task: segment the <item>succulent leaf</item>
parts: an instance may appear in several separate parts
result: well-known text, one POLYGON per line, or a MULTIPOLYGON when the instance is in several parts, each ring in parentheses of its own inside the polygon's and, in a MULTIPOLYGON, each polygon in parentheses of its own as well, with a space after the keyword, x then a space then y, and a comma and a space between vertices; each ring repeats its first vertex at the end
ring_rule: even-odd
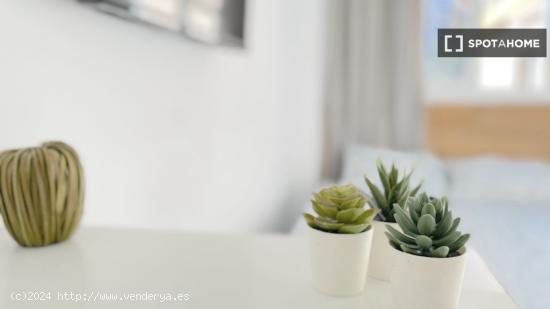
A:
POLYGON ((408 207, 408 209, 409 215, 411 219, 415 224, 417 223, 419 218, 419 214, 415 211, 413 207, 408 207))
POLYGON ((398 238, 397 238, 391 233, 387 231, 384 232, 384 233, 387 237, 390 243, 397 244, 395 245, 399 246, 401 242, 400 242, 398 238))
POLYGON ((312 200, 312 206, 315 212, 319 215, 325 217, 336 218, 337 212, 338 214, 338 209, 334 207, 326 205, 326 206, 321 205, 318 201, 314 200, 312 200))
POLYGON ((431 238, 424 235, 418 235, 415 240, 417 245, 421 248, 425 250, 431 248, 433 242, 431 238))
POLYGON ((420 194, 418 204, 419 202, 419 210, 417 211, 421 211, 422 205, 426 204, 426 203, 430 202, 430 197, 429 199, 428 195, 424 192, 420 194))
POLYGON ((399 200, 398 202, 397 200, 397 204, 401 205, 405 205, 405 208, 407 208, 407 206, 405 204, 408 199, 409 195, 408 192, 407 194, 403 194, 399 200))
POLYGON ((315 228, 314 216, 310 215, 312 214, 304 213, 303 215, 307 223, 310 227, 315 228))
POLYGON ((417 250, 422 249, 416 244, 411 244, 401 243, 401 246, 403 246, 410 249, 417 250))
POLYGON ((399 213, 397 213, 394 215, 397 222, 405 234, 414 237, 418 236, 418 233, 417 228, 406 221, 406 217, 401 216, 399 213))
POLYGON ((399 214, 396 213, 395 215, 395 219, 403 231, 403 233, 407 234, 409 236, 414 237, 418 236, 418 231, 415 226, 411 226, 411 225, 406 223, 405 219, 399 214))
POLYGON ((376 209, 374 209, 370 208, 370 209, 363 211, 363 213, 352 223, 359 224, 370 224, 378 212, 376 209))
POLYGON ((391 239, 390 237, 389 239, 390 235, 389 237, 388 235, 390 234, 386 232, 387 237, 388 236, 389 242, 390 245, 394 248, 398 250, 401 250, 400 245, 400 243, 391 239))
POLYGON ((454 231, 454 232, 448 234, 444 237, 436 240, 436 241, 433 242, 434 246, 439 246, 443 245, 448 246, 452 243, 456 241, 461 235, 462 234, 458 231, 454 231))
POLYGON ((470 235, 469 234, 465 234, 461 236, 459 236, 461 237, 454 242, 449 245, 450 250, 455 251, 464 246, 465 244, 469 239, 470 235))
POLYGON ((373 196, 376 203, 376 206, 381 209, 386 209, 388 206, 386 202, 386 198, 385 197, 375 184, 373 184, 366 176, 365 178, 366 182, 373 196))
POLYGON ((422 180, 419 184, 410 191, 410 196, 415 196, 420 189, 423 183, 422 180))
POLYGON ((443 246, 441 246, 429 253, 428 252, 428 256, 434 257, 441 258, 447 257, 449 253, 449 247, 443 246))
POLYGON ((434 232, 435 237, 436 236, 441 236, 446 234, 450 231, 452 223, 452 213, 449 211, 444 214, 440 220, 441 220, 438 225, 438 226, 434 232))
POLYGON ((381 161, 377 161, 377 167, 379 178, 380 179, 383 186, 384 192, 389 192, 391 188, 390 187, 389 181, 388 179, 388 175, 384 165, 383 165, 381 161))
POLYGON ((421 214, 422 215, 428 214, 435 218, 436 216, 436 209, 434 205, 430 203, 428 203, 423 206, 421 214))
POLYGON ((368 229, 371 226, 368 224, 359 224, 355 225, 344 225, 338 229, 338 233, 345 234, 355 234, 360 233, 368 229))
POLYGON ((317 201, 320 204, 324 206, 328 206, 336 208, 338 208, 338 204, 329 199, 327 199, 320 194, 318 193, 313 193, 313 200, 317 201))
POLYGON ((357 198, 349 200, 342 202, 342 203, 339 208, 342 209, 349 209, 358 208, 362 207, 365 203, 365 198, 362 196, 358 196, 357 198))
POLYGON ((314 222, 316 227, 317 227, 321 230, 332 232, 337 231, 346 224, 332 221, 324 220, 322 218, 316 217, 318 218, 314 218, 314 222))
POLYGON ((422 215, 418 221, 417 226, 419 233, 425 235, 430 235, 435 231, 436 227, 436 222, 434 217, 428 214, 424 214, 426 215, 422 215))
POLYGON ((392 164, 390 172, 389 179, 390 186, 395 186, 397 183, 398 175, 398 171, 394 164, 392 164))
POLYGON ((385 234, 390 242, 391 243, 393 243, 397 245, 398 246, 400 246, 401 242, 402 241, 398 241, 400 240, 398 239, 392 234, 386 231, 385 234))
POLYGON ((416 243, 415 239, 400 232, 391 226, 390 225, 386 225, 386 227, 388 231, 398 242, 402 242, 410 244, 414 244, 416 243))
POLYGON ((400 246, 400 247, 402 251, 408 253, 416 255, 422 255, 422 251, 418 249, 412 249, 403 245, 400 246))
POLYGON ((351 208, 349 209, 345 209, 338 212, 336 218, 338 222, 346 223, 347 224, 352 223, 363 213, 363 209, 359 208, 351 208))
POLYGON ((414 202, 411 203, 411 205, 417 214, 420 214, 422 209, 422 206, 424 202, 422 198, 423 194, 422 194, 416 199, 410 199, 414 202))
MULTIPOLYGON (((443 204, 440 199, 436 199, 432 201, 435 209, 436 215, 439 214, 441 214, 443 209, 443 204)), ((440 220, 442 218, 435 216, 433 217, 436 217, 436 220, 440 220)))
POLYGON ((451 227, 447 233, 450 233, 456 231, 459 225, 461 219, 459 218, 455 218, 452 223, 451 227))
MULTIPOLYGON (((394 208, 396 219, 397 222, 397 217, 398 215, 403 224, 404 225, 406 225, 408 231, 415 235, 419 233, 417 226, 411 218, 407 216, 406 212, 397 204, 394 204, 394 208)), ((398 224, 401 226, 402 224, 398 224)))

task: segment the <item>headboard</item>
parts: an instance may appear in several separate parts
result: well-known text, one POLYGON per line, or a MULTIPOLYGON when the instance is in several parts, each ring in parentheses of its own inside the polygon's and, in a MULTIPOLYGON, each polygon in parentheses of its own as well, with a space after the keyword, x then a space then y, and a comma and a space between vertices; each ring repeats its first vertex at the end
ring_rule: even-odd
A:
POLYGON ((429 149, 440 156, 448 158, 485 154, 496 154, 514 158, 526 158, 550 160, 550 105, 524 105, 496 104, 476 105, 454 104, 436 104, 427 106, 427 140, 429 149))

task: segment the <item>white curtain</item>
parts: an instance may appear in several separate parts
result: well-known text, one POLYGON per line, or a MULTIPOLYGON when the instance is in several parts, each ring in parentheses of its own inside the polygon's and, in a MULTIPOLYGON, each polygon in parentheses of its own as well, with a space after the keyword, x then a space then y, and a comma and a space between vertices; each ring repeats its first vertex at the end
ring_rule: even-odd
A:
POLYGON ((360 143, 403 150, 416 149, 423 147, 424 126, 423 109, 421 98, 421 73, 420 69, 421 37, 421 0, 341 0, 328 2, 330 7, 325 111, 324 177, 336 177, 339 172, 342 151, 347 144, 360 143))

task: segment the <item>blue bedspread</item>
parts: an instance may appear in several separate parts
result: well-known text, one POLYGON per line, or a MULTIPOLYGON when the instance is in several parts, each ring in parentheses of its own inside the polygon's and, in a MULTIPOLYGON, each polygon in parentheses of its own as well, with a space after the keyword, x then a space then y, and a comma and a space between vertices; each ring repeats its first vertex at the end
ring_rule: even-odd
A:
POLYGON ((495 276, 516 302, 520 308, 533 309, 545 309, 550 308, 550 205, 506 205, 506 203, 494 203, 478 201, 451 201, 451 205, 454 211, 462 217, 462 230, 473 234, 469 244, 475 247, 487 264, 495 276))

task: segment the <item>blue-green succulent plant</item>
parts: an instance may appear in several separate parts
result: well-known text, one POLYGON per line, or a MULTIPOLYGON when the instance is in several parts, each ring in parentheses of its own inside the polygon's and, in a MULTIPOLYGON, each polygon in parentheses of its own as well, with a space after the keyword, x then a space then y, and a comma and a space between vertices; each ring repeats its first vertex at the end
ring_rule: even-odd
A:
POLYGON ((421 256, 441 258, 457 256, 465 253, 465 245, 471 235, 467 234, 463 234, 457 230, 460 222, 460 218, 453 218, 452 213, 449 209, 447 199, 444 197, 440 199, 427 196, 424 192, 417 197, 409 197, 403 207, 398 204, 394 204, 395 218, 402 232, 386 224, 387 231, 385 233, 389 239, 389 243, 396 249, 407 253, 421 256))

